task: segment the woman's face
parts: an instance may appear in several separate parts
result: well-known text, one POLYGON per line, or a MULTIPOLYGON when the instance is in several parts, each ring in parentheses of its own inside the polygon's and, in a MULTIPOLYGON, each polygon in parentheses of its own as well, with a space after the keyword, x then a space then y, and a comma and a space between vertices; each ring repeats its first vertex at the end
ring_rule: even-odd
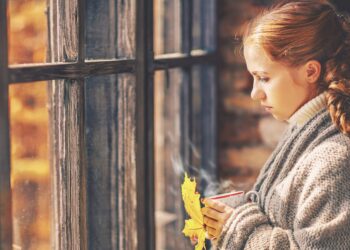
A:
POLYGON ((296 111, 309 100, 316 96, 315 91, 307 81, 307 73, 304 66, 296 68, 292 67, 288 67, 278 62, 271 60, 267 55, 263 49, 257 46, 247 44, 244 47, 244 55, 248 70, 252 75, 254 79, 253 88, 251 94, 251 98, 256 101, 260 101, 261 105, 277 119, 281 121, 289 119, 294 112, 296 111))

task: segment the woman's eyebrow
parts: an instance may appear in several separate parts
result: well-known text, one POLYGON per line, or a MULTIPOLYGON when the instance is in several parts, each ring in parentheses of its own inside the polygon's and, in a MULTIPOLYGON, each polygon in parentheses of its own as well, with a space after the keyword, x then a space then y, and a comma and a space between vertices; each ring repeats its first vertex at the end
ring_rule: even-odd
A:
POLYGON ((250 73, 253 75, 262 74, 266 74, 264 75, 269 74, 267 72, 263 71, 254 71, 250 73))

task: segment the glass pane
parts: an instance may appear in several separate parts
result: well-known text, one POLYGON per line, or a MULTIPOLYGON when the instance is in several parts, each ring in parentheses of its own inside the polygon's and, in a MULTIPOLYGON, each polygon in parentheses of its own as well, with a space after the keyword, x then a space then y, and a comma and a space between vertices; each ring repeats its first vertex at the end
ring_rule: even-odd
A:
POLYGON ((86 95, 85 108, 88 175, 88 248, 101 250, 136 249, 135 233, 136 229, 136 189, 136 176, 134 135, 135 131, 135 77, 129 74, 121 74, 117 76, 113 75, 90 77, 86 79, 85 91, 86 95))
POLYGON ((9 2, 9 64, 32 63, 41 63, 46 61, 46 57, 48 40, 47 13, 46 15, 47 7, 47 0, 11 0, 9 2))
POLYGON ((181 52, 181 5, 181 1, 175 0, 154 0, 154 50, 156 55, 168 53, 172 53, 181 52))
POLYGON ((181 153, 182 149, 181 127, 184 122, 181 117, 181 102, 183 89, 185 86, 183 79, 184 75, 180 69, 175 69, 167 72, 156 72, 155 77, 155 95, 154 99, 155 115, 154 121, 155 129, 155 188, 156 210, 156 249, 166 249, 170 250, 175 249, 193 249, 189 241, 183 236, 182 231, 184 224, 185 215, 184 214, 181 193, 181 184, 184 172, 189 166, 185 164, 181 153))
POLYGON ((215 22, 216 18, 216 1, 210 0, 193 0, 193 27, 192 31, 193 37, 193 49, 200 49, 207 50, 211 51, 215 49, 216 33, 216 26, 215 22))
POLYGON ((191 148, 192 156, 192 166, 199 170, 199 183, 202 196, 211 196, 219 192, 220 192, 216 174, 217 170, 216 159, 216 95, 215 72, 214 67, 210 66, 194 66, 192 70, 192 93, 193 91, 192 104, 193 113, 192 122, 192 131, 193 131, 191 148))
POLYGON ((36 83, 18 84, 10 85, 10 100, 11 156, 11 174, 13 227, 13 243, 14 249, 46 250, 50 248, 50 174, 48 144, 48 114, 47 103, 46 82, 34 82, 36 83))
POLYGON ((197 190, 204 196, 209 196, 218 193, 218 186, 216 174, 216 101, 215 76, 214 68, 209 66, 195 66, 192 71, 177 69, 156 72, 155 77, 154 113, 155 135, 155 188, 156 210, 156 249, 193 249, 189 241, 182 233, 184 222, 188 217, 185 213, 181 193, 181 185, 183 181, 185 171, 197 180, 197 190))
POLYGON ((104 59, 127 58, 135 58, 135 14, 136 16, 135 0, 102 0, 98 1, 92 0, 87 0, 87 20, 86 24, 87 34, 87 44, 86 49, 87 59, 104 59))

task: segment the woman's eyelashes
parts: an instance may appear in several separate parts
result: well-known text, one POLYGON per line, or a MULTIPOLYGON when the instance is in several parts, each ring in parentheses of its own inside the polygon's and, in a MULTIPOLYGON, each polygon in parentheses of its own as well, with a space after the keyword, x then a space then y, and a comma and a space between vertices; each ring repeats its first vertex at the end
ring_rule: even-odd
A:
POLYGON ((262 77, 256 76, 255 79, 257 82, 266 83, 269 81, 269 78, 265 77, 262 77))
POLYGON ((265 77, 258 77, 258 81, 263 83, 267 83, 269 80, 269 78, 265 77))

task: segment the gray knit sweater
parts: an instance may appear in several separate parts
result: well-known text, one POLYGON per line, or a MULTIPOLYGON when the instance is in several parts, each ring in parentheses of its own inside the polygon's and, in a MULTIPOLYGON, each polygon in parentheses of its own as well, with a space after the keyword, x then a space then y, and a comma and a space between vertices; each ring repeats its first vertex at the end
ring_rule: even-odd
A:
POLYGON ((301 126, 290 126, 263 168, 254 187, 259 196, 259 202, 249 202, 237 207, 227 222, 217 243, 216 249, 274 249, 278 250, 291 249, 350 249, 350 138, 340 133, 331 120, 328 110, 324 108, 305 124, 301 126))

